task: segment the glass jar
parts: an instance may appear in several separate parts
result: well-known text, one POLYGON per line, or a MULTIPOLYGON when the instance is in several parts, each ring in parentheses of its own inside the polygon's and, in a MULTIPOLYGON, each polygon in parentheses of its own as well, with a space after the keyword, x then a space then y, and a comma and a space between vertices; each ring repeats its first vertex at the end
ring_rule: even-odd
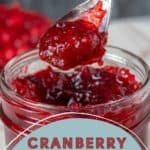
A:
MULTIPOLYGON (((102 116, 106 118, 110 119, 119 123, 134 131, 143 141, 148 146, 148 130, 150 107, 150 71, 148 65, 144 61, 138 57, 122 49, 115 47, 108 46, 104 59, 104 65, 108 65, 128 68, 132 72, 134 73, 138 81, 142 82, 142 87, 132 95, 126 96, 119 100, 112 102, 90 106, 82 107, 78 110, 65 106, 55 106, 41 103, 33 102, 18 95, 15 92, 10 86, 10 82, 15 78, 19 76, 25 76, 32 73, 36 72, 47 67, 48 64, 40 60, 38 54, 38 50, 31 51, 24 54, 16 57, 11 60, 5 67, 1 74, 0 84, 1 84, 2 99, 1 108, 2 110, 1 117, 5 127, 6 142, 7 144, 13 139, 20 133, 30 126, 42 119, 47 117, 51 115, 59 114, 65 112, 82 112, 102 116)), ((38 124, 34 129, 42 126, 44 124, 38 124)), ((29 132, 24 133, 29 135, 29 132)))

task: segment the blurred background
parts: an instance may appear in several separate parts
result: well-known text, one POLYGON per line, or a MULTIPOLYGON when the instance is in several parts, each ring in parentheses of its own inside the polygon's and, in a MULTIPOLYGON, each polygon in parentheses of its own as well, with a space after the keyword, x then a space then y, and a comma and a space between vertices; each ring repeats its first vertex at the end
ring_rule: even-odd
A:
MULTIPOLYGON (((17 1, 21 3, 25 8, 29 8, 29 9, 41 11, 44 14, 49 16, 54 19, 55 19, 65 14, 65 12, 79 3, 80 3, 86 0, 0 0, 0 3, 9 3, 13 1, 17 1)), ((150 0, 113 0, 113 15, 112 13, 113 18, 127 17, 132 16, 142 16, 149 15, 150 13, 150 0)))

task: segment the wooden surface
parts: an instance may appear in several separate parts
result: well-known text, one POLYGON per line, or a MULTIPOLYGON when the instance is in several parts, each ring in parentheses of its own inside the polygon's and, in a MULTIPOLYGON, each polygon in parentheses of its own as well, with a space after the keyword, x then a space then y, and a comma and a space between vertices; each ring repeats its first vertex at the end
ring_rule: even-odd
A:
MULTIPOLYGON (((147 61, 150 66, 150 17, 141 17, 143 18, 138 18, 114 21, 110 26, 110 31, 109 44, 116 46, 118 46, 133 52, 134 53, 142 57, 147 61)), ((4 142, 3 127, 1 123, 0 124, 0 149, 4 148, 4 142)), ((150 140, 150 137, 149 138, 150 140)))

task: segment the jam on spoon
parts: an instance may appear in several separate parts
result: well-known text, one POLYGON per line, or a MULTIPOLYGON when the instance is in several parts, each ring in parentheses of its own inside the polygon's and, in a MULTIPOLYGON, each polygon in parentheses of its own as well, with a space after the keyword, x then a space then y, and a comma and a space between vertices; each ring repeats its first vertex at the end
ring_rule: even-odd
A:
POLYGON ((98 62, 100 65, 102 62, 102 58, 104 54, 105 50, 104 47, 106 44, 107 35, 107 31, 101 31, 100 28, 102 26, 106 16, 107 16, 107 12, 103 7, 103 1, 97 0, 99 1, 96 0, 94 4, 96 5, 93 5, 93 1, 88 2, 83 5, 83 4, 75 9, 79 11, 73 11, 58 21, 55 25, 51 27, 41 39, 39 44, 40 46, 40 53, 39 51, 40 58, 52 65, 62 70, 67 70, 75 67, 81 65, 90 64, 94 62, 98 62), (87 9, 83 11, 83 7, 88 4, 89 9, 87 9))

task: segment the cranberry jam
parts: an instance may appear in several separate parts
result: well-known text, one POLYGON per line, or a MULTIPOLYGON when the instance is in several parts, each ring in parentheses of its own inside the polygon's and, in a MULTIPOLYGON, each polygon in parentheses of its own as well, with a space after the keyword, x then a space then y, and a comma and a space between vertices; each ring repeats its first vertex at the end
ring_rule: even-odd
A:
POLYGON ((15 4, 10 6, 4 5, 0 5, 0 70, 1 70, 8 60, 15 56, 24 52, 31 49, 35 48, 39 39, 42 33, 46 31, 49 26, 50 26, 51 22, 47 17, 42 16, 38 13, 30 11, 25 10, 20 6, 15 4))
POLYGON ((17 78, 12 82, 12 86, 15 91, 22 96, 36 102, 39 102, 54 105, 60 106, 81 107, 79 106, 93 105, 115 101, 123 97, 131 94, 138 90, 142 85, 137 81, 136 81, 135 77, 128 69, 115 67, 111 66, 111 67, 108 66, 100 69, 86 66, 82 66, 75 70, 71 73, 64 74, 64 73, 57 72, 50 68, 41 71, 31 75, 19 78, 17 78))
POLYGON ((48 62, 54 66, 59 68, 65 70, 72 68, 78 65, 82 65, 89 64, 93 62, 99 61, 99 63, 102 63, 101 59, 104 54, 105 51, 104 46, 106 43, 106 33, 98 33, 96 28, 93 24, 83 21, 78 21, 74 22, 58 23, 56 25, 49 29, 47 33, 41 38, 40 43, 40 58, 48 62))

